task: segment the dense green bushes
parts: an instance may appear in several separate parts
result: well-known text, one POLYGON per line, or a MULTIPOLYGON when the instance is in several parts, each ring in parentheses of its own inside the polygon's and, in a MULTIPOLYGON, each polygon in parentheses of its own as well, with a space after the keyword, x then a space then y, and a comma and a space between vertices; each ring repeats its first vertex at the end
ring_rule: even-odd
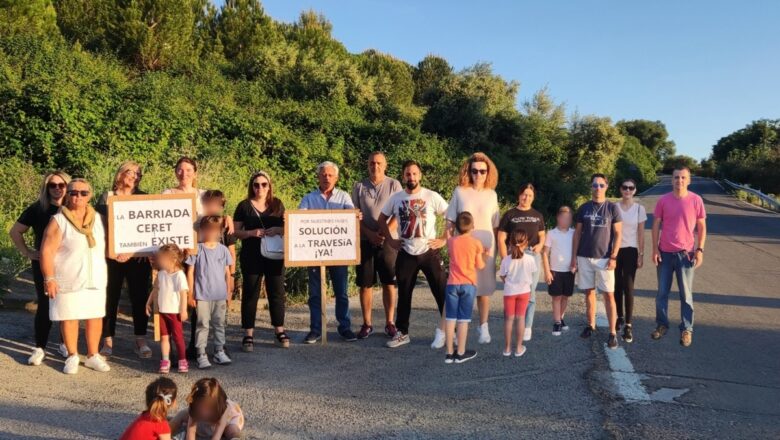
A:
MULTIPOLYGON (((473 151, 485 151, 495 159, 502 177, 498 190, 503 203, 513 203, 520 182, 533 181, 539 190, 537 208, 549 213, 562 203, 574 204, 587 194, 589 173, 596 171, 637 177, 641 187, 653 184, 658 162, 651 160, 671 146, 662 123, 647 121, 623 121, 616 126, 607 117, 571 116, 543 90, 518 108, 516 98, 519 85, 495 75, 486 63, 456 72, 443 58, 430 55, 414 66, 375 50, 353 55, 331 35, 331 24, 322 16, 306 11, 295 24, 275 22, 256 0, 234 0, 217 10, 205 0, 138 0, 133 2, 64 0, 0 0, 0 149, 3 171, 11 175, 23 168, 33 187, 45 171, 57 167, 90 178, 98 190, 105 189, 118 162, 133 158, 145 167, 144 189, 153 193, 174 184, 172 166, 182 153, 201 161, 201 186, 222 188, 228 194, 230 210, 243 197, 246 177, 255 169, 269 169, 276 181, 277 192, 289 207, 315 186, 314 166, 327 158, 342 165, 342 188, 363 177, 367 152, 377 149, 387 152, 391 174, 398 175, 401 162, 412 157, 422 163, 426 185, 448 196, 456 183, 458 164, 473 151)), ((8 228, 18 214, 21 205, 3 210, 1 223, 8 228)))

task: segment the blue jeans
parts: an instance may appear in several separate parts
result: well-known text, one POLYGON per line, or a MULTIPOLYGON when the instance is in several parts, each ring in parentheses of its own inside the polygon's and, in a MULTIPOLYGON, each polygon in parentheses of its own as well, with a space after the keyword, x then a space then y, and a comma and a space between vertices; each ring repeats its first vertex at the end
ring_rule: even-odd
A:
POLYGON ((656 298, 656 324, 669 327, 668 308, 668 301, 673 279, 676 276, 681 305, 681 319, 680 330, 693 331, 694 312, 692 287, 694 276, 694 263, 688 253, 683 251, 675 253, 661 252, 661 263, 657 266, 658 290, 656 298))
POLYGON ((532 256, 535 260, 537 270, 532 273, 532 281, 530 287, 530 297, 525 316, 525 325, 527 329, 532 328, 535 310, 536 295, 536 291, 540 278, 542 267, 542 261, 541 254, 534 253, 530 248, 526 250, 526 256, 532 256))
POLYGON ((445 308, 445 317, 447 321, 470 322, 472 314, 474 301, 476 294, 476 286, 468 284, 462 284, 458 285, 446 285, 445 308))
MULTIPOLYGON (((336 318, 339 324, 338 331, 340 334, 345 331, 351 329, 351 325, 347 287, 348 283, 348 266, 329 266, 326 269, 333 286, 336 304, 335 310, 336 318)), ((308 267, 309 298, 308 303, 310 311, 310 330, 315 333, 320 335, 322 329, 321 314, 321 292, 320 267, 308 267)))

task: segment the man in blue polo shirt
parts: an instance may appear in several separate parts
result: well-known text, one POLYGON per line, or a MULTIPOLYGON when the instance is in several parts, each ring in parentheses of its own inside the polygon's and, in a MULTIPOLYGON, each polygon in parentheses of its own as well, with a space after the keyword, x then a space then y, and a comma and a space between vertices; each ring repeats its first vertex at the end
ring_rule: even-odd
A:
MULTIPOLYGON (((327 161, 319 164, 317 170, 319 188, 305 195, 299 205, 299 209, 338 210, 355 209, 350 194, 335 187, 339 176, 338 166, 334 162, 327 161)), ((339 324, 338 332, 345 341, 356 341, 357 337, 351 329, 351 324, 347 286, 348 276, 348 266, 328 266, 327 270, 332 283, 336 301, 335 314, 339 324)), ((308 282, 310 318, 310 330, 303 342, 307 344, 316 343, 321 337, 321 280, 319 267, 308 267, 308 282)))

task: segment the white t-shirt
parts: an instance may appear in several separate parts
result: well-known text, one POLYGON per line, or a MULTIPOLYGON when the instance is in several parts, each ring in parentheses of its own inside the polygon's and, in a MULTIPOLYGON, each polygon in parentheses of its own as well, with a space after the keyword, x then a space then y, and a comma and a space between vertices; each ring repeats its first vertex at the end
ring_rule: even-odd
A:
POLYGON ((173 314, 177 314, 181 311, 180 292, 183 290, 189 290, 186 276, 182 270, 178 270, 173 273, 169 273, 163 270, 158 271, 156 280, 158 292, 157 302, 159 313, 173 314))
POLYGON ((615 203, 620 211, 622 220, 622 231, 620 248, 624 248, 629 247, 638 248, 638 240, 637 229, 639 223, 645 224, 647 217, 645 208, 640 204, 635 202, 627 211, 624 211, 620 203, 615 203))
POLYGON ((421 255, 429 250, 428 240, 437 238, 436 227, 436 216, 444 214, 448 207, 447 202, 436 192, 423 188, 418 192, 412 195, 403 190, 394 194, 388 199, 381 212, 388 217, 396 216, 398 227, 398 236, 402 241, 404 251, 411 255, 421 255))
POLYGON ((566 272, 570 271, 574 230, 570 228, 566 231, 561 231, 557 227, 547 232, 545 240, 544 246, 550 248, 550 254, 549 258, 550 264, 550 270, 554 272, 566 272))
POLYGON ((507 255, 502 259, 499 271, 500 276, 505 277, 504 284, 504 296, 510 296, 520 294, 529 293, 531 289, 531 285, 534 279, 533 274, 537 269, 536 261, 533 257, 526 255, 519 259, 513 259, 511 255, 507 255))

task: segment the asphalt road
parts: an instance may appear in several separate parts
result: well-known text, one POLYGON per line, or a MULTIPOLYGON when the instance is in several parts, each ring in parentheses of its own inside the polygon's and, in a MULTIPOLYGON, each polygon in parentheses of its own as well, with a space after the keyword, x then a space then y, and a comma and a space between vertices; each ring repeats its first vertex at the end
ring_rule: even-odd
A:
MULTIPOLYGON (((289 351, 272 347, 267 312, 260 312, 260 330, 254 354, 239 353, 238 315, 230 315, 229 337, 235 364, 203 372, 193 369, 189 375, 171 374, 184 395, 195 379, 211 374, 224 382, 230 398, 239 402, 247 415, 248 438, 296 439, 301 438, 389 439, 434 438, 707 438, 780 438, 780 231, 780 217, 738 201, 709 180, 695 179, 691 189, 704 197, 708 212, 709 235, 704 266, 697 271, 694 283, 696 315, 694 344, 683 349, 674 330, 662 341, 650 341, 654 315, 655 268, 647 267, 639 271, 634 343, 606 354, 604 330, 587 342, 577 336, 585 317, 582 295, 574 296, 567 317, 572 330, 558 338, 551 336, 550 300, 541 284, 534 335, 522 359, 502 358, 500 291, 493 298, 491 320, 493 344, 477 346, 474 330, 468 342, 480 352, 476 359, 460 365, 444 365, 442 352, 428 348, 436 321, 434 302, 424 285, 415 294, 410 345, 394 350, 384 348, 385 338, 379 335, 354 343, 340 342, 333 326, 328 347, 293 344, 289 351)), ((39 368, 24 365, 32 343, 32 316, 26 312, 3 310, 0 315, 0 439, 116 438, 141 409, 144 386, 155 377, 157 361, 139 361, 130 351, 131 324, 123 319, 110 373, 101 374, 83 368, 75 377, 61 374, 62 360, 51 355, 39 368)), ((295 342, 304 336, 308 317, 304 306, 291 309, 287 320, 295 342)), ((641 198, 650 213, 658 195, 670 190, 668 179, 641 198)), ((358 302, 351 300, 355 331, 361 322, 358 302)), ((670 304, 670 316, 679 317, 678 300, 670 304)))

